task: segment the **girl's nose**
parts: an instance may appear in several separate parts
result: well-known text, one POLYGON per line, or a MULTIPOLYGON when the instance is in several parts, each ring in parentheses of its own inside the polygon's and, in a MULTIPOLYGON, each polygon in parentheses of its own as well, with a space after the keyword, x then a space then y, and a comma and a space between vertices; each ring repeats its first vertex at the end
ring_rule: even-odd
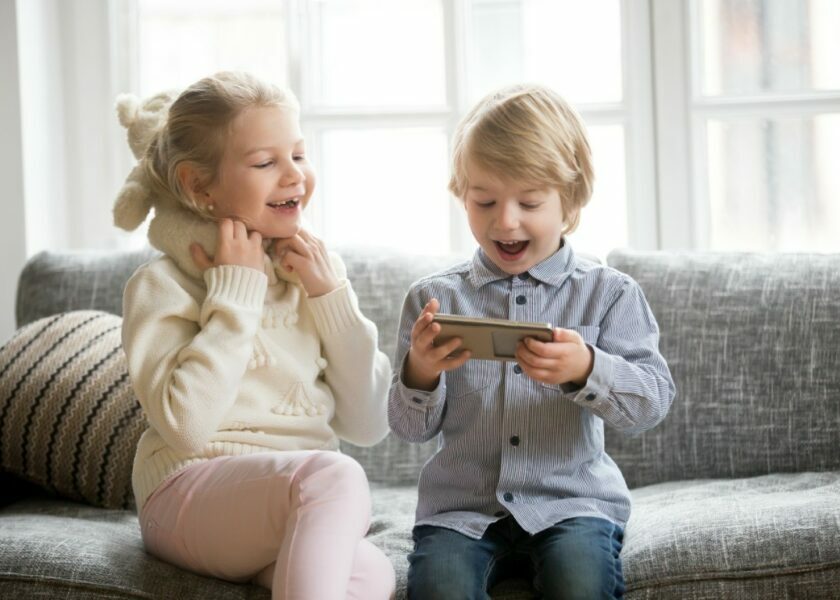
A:
POLYGON ((284 170, 281 177, 280 184, 285 187, 298 184, 304 181, 305 177, 300 167, 294 162, 290 162, 284 170))

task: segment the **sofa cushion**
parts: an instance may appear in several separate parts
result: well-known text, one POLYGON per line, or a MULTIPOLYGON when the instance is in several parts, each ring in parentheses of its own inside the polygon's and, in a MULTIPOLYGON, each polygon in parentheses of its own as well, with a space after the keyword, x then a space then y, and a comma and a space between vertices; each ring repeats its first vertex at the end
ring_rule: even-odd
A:
POLYGON ((697 253, 616 251, 607 258, 610 265, 632 276, 642 287, 661 329, 660 349, 669 364, 676 384, 676 399, 662 424, 634 438, 608 430, 606 436, 607 451, 622 470, 631 488, 654 483, 685 479, 749 477, 779 472, 840 470, 840 271, 840 254, 791 254, 697 253))
POLYGON ((648 597, 708 598, 751 598, 796 597, 796 589, 807 589, 809 598, 835 598, 840 597, 840 542, 840 472, 771 475, 745 479, 681 481, 653 485, 633 491, 633 511, 627 527, 622 557, 629 596, 642 592, 648 597))
POLYGON ((35 483, 56 494, 105 507, 128 507, 132 505, 131 472, 136 443, 145 426, 142 410, 131 389, 120 338, 121 318, 101 311, 72 311, 39 320, 23 327, 0 349, 0 468, 35 483))
POLYGON ((269 591, 254 585, 240 585, 193 574, 158 560, 144 552, 136 516, 133 511, 104 509, 55 499, 31 498, 0 509, 0 598, 46 598, 123 599, 151 598, 168 599, 210 598, 222 600, 269 600, 269 591))

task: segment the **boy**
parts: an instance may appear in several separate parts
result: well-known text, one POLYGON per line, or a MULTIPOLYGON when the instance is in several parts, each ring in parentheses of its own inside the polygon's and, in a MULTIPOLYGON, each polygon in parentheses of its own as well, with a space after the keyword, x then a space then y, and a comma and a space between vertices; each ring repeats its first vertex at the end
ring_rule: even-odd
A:
POLYGON ((619 555, 631 497, 617 465, 604 453, 603 423, 625 432, 640 432, 662 421, 673 399, 674 387, 667 365, 658 351, 658 327, 637 283, 612 269, 577 258, 564 237, 577 226, 581 209, 591 196, 593 175, 589 145, 580 118, 562 98, 540 86, 513 86, 486 97, 462 120, 455 135, 450 189, 463 203, 478 248, 472 260, 415 282, 406 296, 398 339, 397 368, 390 391, 389 418, 391 428, 406 440, 420 442, 439 435, 438 450, 420 473, 413 553, 409 556, 408 593, 413 600, 458 600, 484 598, 505 567, 525 562, 538 592, 545 598, 620 598, 625 590, 619 555), (551 343, 528 339, 518 345, 515 362, 470 361, 458 338, 436 347, 433 341, 440 328, 431 318, 437 312, 557 324, 551 343))

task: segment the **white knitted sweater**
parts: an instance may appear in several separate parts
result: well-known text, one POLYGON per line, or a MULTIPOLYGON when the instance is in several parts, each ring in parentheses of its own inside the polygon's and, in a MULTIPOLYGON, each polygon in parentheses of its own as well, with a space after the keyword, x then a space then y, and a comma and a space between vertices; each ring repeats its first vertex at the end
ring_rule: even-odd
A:
POLYGON ((180 209, 159 211, 149 229, 150 242, 167 255, 139 268, 125 287, 122 337, 133 387, 150 425, 138 443, 133 470, 133 484, 138 510, 165 478, 190 464, 219 456, 271 451, 318 449, 337 450, 339 437, 357 445, 374 445, 387 434, 386 402, 390 379, 390 361, 377 347, 376 326, 361 314, 342 262, 333 255, 333 266, 342 284, 330 294, 309 299, 296 277, 292 277, 266 256, 264 272, 239 266, 219 266, 200 273, 189 255, 190 242, 199 241, 211 255, 216 247, 216 227, 180 209))

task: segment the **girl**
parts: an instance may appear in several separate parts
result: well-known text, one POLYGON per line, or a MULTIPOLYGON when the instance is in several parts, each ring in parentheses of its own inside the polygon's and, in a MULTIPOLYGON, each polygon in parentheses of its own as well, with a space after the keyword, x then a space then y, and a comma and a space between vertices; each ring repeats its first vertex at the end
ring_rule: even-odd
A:
MULTIPOLYGON (((381 551, 364 539, 369 523, 371 498, 362 466, 337 451, 339 437, 359 445, 374 445, 388 433, 385 405, 390 375, 389 359, 378 350, 376 327, 361 314, 341 261, 327 252, 321 241, 301 228, 301 213, 313 193, 314 172, 305 155, 294 96, 243 73, 221 73, 196 82, 173 101, 165 121, 153 137, 131 181, 144 180, 156 209, 148 238, 165 255, 141 267, 128 282, 124 295, 123 341, 133 386, 150 424, 136 448, 133 483, 144 544, 151 554, 192 571, 234 581, 254 581, 272 590, 272 597, 305 599, 388 598, 394 590, 394 569, 381 551)), ((117 203, 114 222, 133 229, 138 211, 117 203)), ((131 121, 124 105, 120 109, 124 124, 131 121)))

